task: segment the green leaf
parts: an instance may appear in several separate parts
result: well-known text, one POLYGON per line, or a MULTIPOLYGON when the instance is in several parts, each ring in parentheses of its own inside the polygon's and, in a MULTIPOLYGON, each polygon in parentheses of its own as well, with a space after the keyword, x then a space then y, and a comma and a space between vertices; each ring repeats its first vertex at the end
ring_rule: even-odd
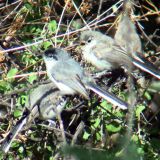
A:
POLYGON ((35 32, 35 35, 37 35, 41 34, 42 30, 43 29, 37 28, 35 32))
POLYGON ((139 140, 138 135, 134 134, 132 137, 132 139, 134 142, 138 142, 139 140))
POLYGON ((1 81, 0 84, 0 91, 6 91, 10 89, 11 89, 11 84, 10 83, 5 81, 1 81))
POLYGON ((90 134, 88 132, 84 132, 83 137, 84 140, 87 140, 89 138, 90 134))
POLYGON ((18 149, 19 153, 23 153, 24 152, 24 148, 22 146, 18 149))
POLYGON ((149 92, 146 91, 144 95, 147 99, 148 100, 150 101, 152 98, 149 92))
POLYGON ((31 4, 27 3, 24 4, 27 9, 31 10, 33 8, 31 4))
POLYGON ((25 63, 26 66, 33 64, 35 64, 37 62, 34 58, 30 52, 25 52, 25 55, 24 53, 21 59, 21 62, 25 63))
POLYGON ((14 112, 14 117, 16 118, 22 116, 22 111, 18 109, 17 108, 14 112))
MULTIPOLYGON (((111 106, 113 105, 109 103, 105 100, 104 99, 100 105, 110 111, 111 111, 113 107, 111 106)), ((104 112, 106 112, 105 109, 104 112)))
POLYGON ((145 108, 145 106, 141 105, 139 105, 136 109, 136 116, 138 119, 139 121, 140 119, 140 115, 145 108))
POLYGON ((118 111, 114 114, 118 117, 121 118, 125 116, 123 112, 119 111, 118 111))
POLYGON ((11 145, 12 148, 15 148, 19 146, 19 143, 17 141, 13 141, 11 145))
POLYGON ((32 85, 34 81, 37 80, 37 75, 30 75, 28 78, 28 83, 29 81, 32 85))
POLYGON ((101 140, 101 136, 99 132, 96 132, 96 139, 97 141, 101 140))
POLYGON ((101 120, 98 118, 95 120, 94 126, 96 129, 99 125, 101 120))
POLYGON ((52 42, 46 41, 47 42, 43 42, 42 46, 43 46, 45 50, 48 49, 49 46, 52 46, 52 42))
POLYGON ((112 132, 117 132, 121 130, 121 126, 118 126, 111 124, 107 125, 106 124, 107 131, 112 132))
POLYGON ((28 101, 28 96, 26 95, 21 95, 20 98, 19 96, 16 104, 17 106, 21 106, 26 104, 26 101, 28 101))
POLYGON ((46 146, 46 147, 48 150, 49 151, 53 151, 52 147, 50 146, 46 146))
POLYGON ((57 22, 54 20, 53 20, 49 22, 48 27, 49 31, 54 32, 56 31, 57 27, 57 22))
MULTIPOLYGON (((18 69, 17 68, 13 68, 11 69, 10 69, 7 75, 7 78, 10 78, 16 75, 18 71, 18 69)), ((13 79, 12 78, 12 80, 13 80, 13 79)))

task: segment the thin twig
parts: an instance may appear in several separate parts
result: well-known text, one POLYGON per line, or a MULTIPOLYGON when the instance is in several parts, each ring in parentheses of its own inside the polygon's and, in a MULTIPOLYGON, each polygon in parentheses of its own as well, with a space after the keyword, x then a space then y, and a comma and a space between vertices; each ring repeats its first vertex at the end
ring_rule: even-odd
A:
POLYGON ((92 26, 103 21, 104 20, 114 15, 114 14, 123 4, 123 3, 120 2, 124 2, 121 0, 119 1, 115 4, 113 5, 118 5, 120 3, 121 3, 118 7, 117 6, 117 10, 113 11, 110 15, 107 15, 107 16, 103 18, 98 21, 96 20, 100 18, 105 14, 107 13, 111 10, 112 10, 113 7, 111 7, 104 12, 100 15, 98 16, 90 22, 87 24, 90 26, 92 26))
MULTIPOLYGON (((62 11, 60 19, 58 23, 58 26, 56 31, 55 38, 58 34, 58 33, 62 19, 67 6, 70 0, 66 0, 68 1, 66 2, 64 8, 63 6, 63 11, 62 11)), ((57 47, 57 39, 55 39, 55 47, 57 47)))
POLYGON ((89 29, 90 29, 89 25, 87 23, 84 19, 82 15, 76 5, 73 0, 72 1, 72 2, 77 12, 81 18, 84 23, 86 28, 89 29))
POLYGON ((72 139, 71 145, 73 146, 76 142, 79 134, 81 133, 84 127, 84 123, 85 122, 81 121, 77 128, 77 129, 72 139))
POLYGON ((147 35, 144 31, 139 23, 137 21, 138 26, 142 33, 149 42, 156 48, 158 47, 147 35))
POLYGON ((2 10, 16 4, 17 3, 22 2, 22 0, 18 0, 14 2, 13 3, 0 8, 0 10, 2 10))
POLYGON ((14 9, 14 10, 9 13, 11 14, 9 14, 1 21, 0 26, 1 26, 3 22, 9 18, 12 13, 13 15, 13 11, 14 13, 18 7, 22 4, 22 0, 14 9))
MULTIPOLYGON (((102 8, 103 0, 100 0, 100 2, 98 10, 97 17, 98 17, 96 21, 95 27, 97 27, 97 21, 101 18, 99 16, 102 8)), ((94 29, 95 29, 95 28, 94 27, 94 29)))
POLYGON ((39 72, 35 72, 23 74, 13 76, 5 78, 2 80, 0 80, 0 82, 6 80, 18 78, 26 77, 34 75, 42 75, 46 74, 46 71, 41 71, 39 72))

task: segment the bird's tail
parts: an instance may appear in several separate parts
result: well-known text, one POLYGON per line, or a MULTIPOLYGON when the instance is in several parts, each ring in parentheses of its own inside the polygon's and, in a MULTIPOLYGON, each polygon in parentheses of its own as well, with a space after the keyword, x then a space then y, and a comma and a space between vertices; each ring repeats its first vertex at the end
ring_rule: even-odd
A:
POLYGON ((146 72, 159 79, 160 79, 160 72, 157 68, 147 64, 148 63, 144 63, 138 60, 134 59, 132 59, 132 63, 138 68, 146 72))
POLYGON ((128 109, 128 103, 125 102, 117 97, 113 94, 105 90, 104 90, 96 85, 92 83, 91 82, 88 86, 89 89, 98 94, 98 95, 102 97, 111 103, 119 107, 124 110, 128 109))
POLYGON ((17 122, 16 126, 14 126, 14 127, 7 136, 1 146, 1 150, 5 153, 7 153, 10 148, 11 144, 14 139, 18 134, 26 123, 27 121, 28 115, 23 117, 17 122))

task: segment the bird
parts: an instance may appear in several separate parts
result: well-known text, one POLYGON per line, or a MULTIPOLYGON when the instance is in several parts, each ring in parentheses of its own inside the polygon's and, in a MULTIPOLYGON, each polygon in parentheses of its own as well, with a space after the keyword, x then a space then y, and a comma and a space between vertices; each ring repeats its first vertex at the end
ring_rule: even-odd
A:
MULTIPOLYGON (((135 24, 134 23, 131 19, 131 15, 134 8, 133 7, 133 2, 130 0, 124 0, 123 6, 123 10, 119 17, 121 17, 120 18, 115 35, 114 34, 114 39, 120 46, 125 48, 127 50, 127 54, 131 54, 133 57, 135 53, 141 54, 141 56, 143 56, 142 51, 142 46, 140 38, 136 30, 135 24)), ((135 56, 136 58, 136 55, 135 56)))
POLYGON ((108 101, 124 110, 128 108, 128 103, 125 102, 120 99, 113 94, 107 91, 105 91, 101 88, 97 86, 93 78, 88 74, 84 68, 80 66, 80 64, 71 57, 68 52, 61 48, 49 48, 44 52, 43 57, 46 66, 47 72, 49 78, 57 87, 60 91, 66 95, 70 95, 79 94, 83 96, 84 98, 89 99, 89 95, 87 89, 89 89, 96 93, 108 101))
POLYGON ((94 66, 95 66, 98 71, 108 70, 112 70, 118 68, 123 65, 125 64, 125 66, 130 67, 131 62, 130 62, 128 57, 127 55, 120 52, 115 49, 117 46, 117 49, 119 49, 116 43, 114 39, 100 32, 96 31, 87 30, 82 32, 80 37, 81 47, 82 53, 84 60, 90 63, 94 66))
POLYGON ((12 127, 11 131, 9 133, 5 138, 0 148, 4 153, 7 153, 9 150, 12 143, 15 138, 25 126, 30 124, 34 119, 39 117, 39 118, 43 120, 54 119, 57 115, 61 113, 65 106, 65 105, 67 102, 63 97, 63 96, 60 91, 56 88, 54 84, 51 82, 52 83, 44 84, 40 85, 32 90, 29 95, 29 100, 27 104, 26 103, 26 108, 27 108, 24 112, 21 118, 17 121, 16 125, 12 127))
POLYGON ((123 9, 121 16, 120 14, 120 19, 114 38, 117 44, 126 50, 126 54, 128 54, 132 59, 133 65, 135 65, 137 67, 159 79, 160 77, 160 75, 158 69, 144 56, 141 42, 140 38, 136 30, 135 24, 134 23, 131 19, 131 13, 132 13, 134 9, 132 0, 124 0, 123 9))
MULTIPOLYGON (((115 41, 116 40, 98 31, 94 31, 88 30, 90 31, 84 31, 81 33, 80 40, 81 45, 82 55, 85 61, 92 64, 96 69, 98 71, 111 70, 116 69, 121 67, 125 67, 128 70, 132 70, 136 67, 146 72, 159 79, 160 79, 160 74, 157 68, 144 57, 142 53, 140 55, 138 51, 133 54, 130 51, 128 54, 129 47, 125 48, 125 45, 121 45, 115 41)), ((134 52, 134 48, 131 47, 135 45, 130 46, 134 52)))

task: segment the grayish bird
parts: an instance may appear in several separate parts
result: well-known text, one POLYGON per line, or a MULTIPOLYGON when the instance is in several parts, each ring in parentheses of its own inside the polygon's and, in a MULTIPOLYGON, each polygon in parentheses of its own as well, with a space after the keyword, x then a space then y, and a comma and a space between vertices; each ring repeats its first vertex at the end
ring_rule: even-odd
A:
POLYGON ((114 38, 117 44, 119 44, 119 45, 127 50, 127 54, 129 54, 136 58, 138 54, 142 54, 140 55, 143 56, 142 51, 142 46, 140 38, 136 30, 135 24, 134 23, 131 19, 131 14, 133 10, 133 2, 129 0, 124 0, 122 15, 121 13, 120 18, 118 25, 114 38), (133 55, 136 53, 137 53, 137 55, 133 55))
POLYGON ((56 117, 58 113, 59 115, 65 106, 66 102, 67 101, 63 99, 62 96, 61 92, 57 89, 53 83, 50 83, 48 84, 41 85, 34 89, 29 95, 29 101, 26 107, 28 108, 28 110, 24 112, 23 116, 22 117, 11 130, 5 139, 1 146, 1 150, 5 153, 7 153, 11 145, 11 144, 20 131, 24 128, 25 125, 29 125, 35 118, 39 117, 39 118, 47 120, 48 119, 52 119, 56 117))
POLYGON ((128 105, 128 104, 112 94, 107 91, 105 91, 96 85, 93 78, 86 73, 84 69, 80 66, 80 64, 73 59, 65 50, 61 49, 53 48, 54 49, 50 49, 46 50, 43 56, 46 65, 47 71, 47 73, 51 81, 55 83, 55 84, 61 91, 63 93, 67 95, 72 95, 77 93, 83 96, 89 100, 89 96, 87 90, 88 88, 113 104, 123 109, 127 109, 128 105))
MULTIPOLYGON (((121 67, 122 66, 130 70, 134 68, 134 66, 135 66, 148 73, 159 79, 160 79, 160 74, 156 67, 146 59, 143 55, 138 53, 138 49, 139 50, 141 50, 141 47, 134 48, 134 43, 129 47, 124 44, 128 44, 126 43, 122 43, 122 45, 120 45, 121 42, 118 43, 112 38, 97 31, 83 31, 80 37, 80 41, 84 44, 81 48, 82 50, 83 58, 97 68, 97 70, 103 71, 104 70, 110 70, 121 67), (137 50, 137 52, 131 53, 136 50, 137 50), (130 50, 129 52, 128 54, 128 50, 130 50)), ((125 42, 125 40, 122 40, 122 42, 125 42)), ((116 38, 117 40, 118 42, 118 38, 116 38)))
POLYGON ((94 31, 85 31, 81 33, 80 40, 83 45, 81 46, 83 57, 86 61, 90 63, 94 66, 99 70, 101 71, 104 70, 111 70, 117 68, 124 65, 125 63, 125 66, 129 67, 131 66, 131 62, 129 60, 128 55, 122 53, 116 50, 116 48, 120 50, 122 49, 116 44, 116 43, 114 39, 101 33, 102 32, 94 31))
POLYGON ((131 14, 134 8, 133 7, 133 2, 130 0, 125 0, 123 6, 123 11, 120 17, 120 19, 115 36, 114 37, 116 43, 120 46, 126 50, 126 54, 130 57, 133 64, 134 65, 140 69, 150 74, 159 79, 160 78, 160 74, 158 68, 157 68, 149 61, 145 57, 143 53, 141 41, 139 36, 136 30, 135 24, 134 23, 131 19, 131 14))

